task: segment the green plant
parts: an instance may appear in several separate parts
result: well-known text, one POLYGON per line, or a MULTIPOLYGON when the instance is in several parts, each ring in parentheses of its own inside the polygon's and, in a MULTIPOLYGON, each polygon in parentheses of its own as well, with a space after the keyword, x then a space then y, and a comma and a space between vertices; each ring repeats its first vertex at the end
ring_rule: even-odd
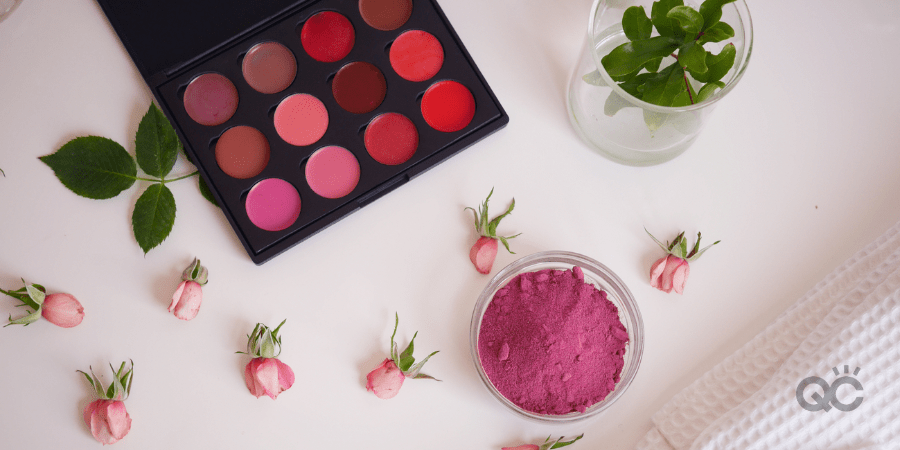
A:
MULTIPOLYGON (((122 145, 108 138, 95 136, 78 137, 68 142, 54 153, 39 158, 51 168, 63 185, 78 195, 93 199, 109 199, 131 187, 138 180, 152 182, 136 201, 132 217, 132 225, 135 238, 145 254, 158 245, 169 235, 174 224, 176 209, 174 196, 165 184, 198 175, 198 171, 182 176, 166 179, 183 147, 171 125, 160 110, 152 103, 140 122, 135 138, 135 157, 128 153, 122 145), (137 166, 146 174, 153 178, 137 176, 137 166)), ((199 186, 202 195, 212 203, 216 203, 204 181, 200 177, 199 186)))
POLYGON ((652 4, 650 17, 642 6, 633 6, 626 9, 622 22, 624 32, 629 41, 617 47, 601 59, 603 67, 614 81, 624 90, 633 96, 646 102, 667 107, 679 107, 700 103, 725 85, 721 80, 733 66, 736 55, 736 49, 733 43, 726 44, 717 55, 704 49, 705 44, 724 41, 734 36, 734 28, 721 20, 723 6, 736 0, 707 0, 702 3, 698 11, 683 4, 683 0, 658 0, 652 4), (673 63, 660 70, 663 59, 670 56, 676 58, 673 63), (699 90, 694 89, 690 77, 702 84, 699 90), (654 27, 659 35, 652 35, 654 27))

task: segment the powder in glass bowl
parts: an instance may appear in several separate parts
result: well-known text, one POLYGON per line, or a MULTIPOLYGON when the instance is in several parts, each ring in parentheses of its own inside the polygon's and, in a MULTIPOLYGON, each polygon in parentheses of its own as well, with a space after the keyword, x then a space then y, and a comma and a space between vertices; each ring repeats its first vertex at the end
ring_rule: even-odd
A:
POLYGON ((482 318, 478 342, 481 365, 488 379, 503 396, 521 408, 539 414, 562 415, 577 411, 582 413, 591 406, 605 399, 619 381, 624 362, 625 347, 629 339, 627 331, 619 318, 618 309, 607 297, 607 293, 584 281, 584 275, 580 267, 576 266, 569 270, 549 269, 519 274, 495 293, 482 318))

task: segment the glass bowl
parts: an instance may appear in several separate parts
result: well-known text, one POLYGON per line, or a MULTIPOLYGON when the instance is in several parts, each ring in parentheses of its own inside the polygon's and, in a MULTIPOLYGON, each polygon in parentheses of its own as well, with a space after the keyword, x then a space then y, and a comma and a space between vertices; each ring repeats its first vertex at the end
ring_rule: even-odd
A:
POLYGON ((470 326, 470 347, 474 363, 480 378, 488 390, 497 400, 519 416, 545 423, 571 423, 594 417, 608 408, 621 397, 633 380, 641 362, 643 346, 643 322, 636 303, 631 293, 619 277, 603 264, 586 256, 575 253, 562 251, 548 251, 534 254, 521 258, 503 269, 488 283, 476 302, 470 326), (584 274, 584 281, 607 293, 607 297, 619 310, 619 318, 626 329, 629 339, 625 347, 624 364, 620 373, 620 379, 605 399, 589 407, 583 412, 573 412, 562 415, 543 414, 525 410, 502 395, 489 379, 482 366, 478 343, 483 316, 495 293, 517 275, 528 272, 533 272, 547 269, 568 270, 576 266, 580 267, 584 274))

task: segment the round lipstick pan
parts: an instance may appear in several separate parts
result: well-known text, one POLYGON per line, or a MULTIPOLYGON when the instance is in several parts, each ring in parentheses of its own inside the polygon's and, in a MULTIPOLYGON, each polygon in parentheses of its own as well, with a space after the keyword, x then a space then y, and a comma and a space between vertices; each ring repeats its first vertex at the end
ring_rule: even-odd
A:
POLYGON ((342 59, 350 53, 355 43, 355 33, 352 23, 342 14, 331 11, 323 11, 312 16, 303 24, 300 35, 302 46, 309 56, 320 62, 334 62, 342 59))
POLYGON ((184 108, 189 116, 196 122, 202 125, 211 126, 223 124, 233 116, 238 107, 238 92, 233 83, 226 77, 218 73, 204 73, 191 80, 184 92, 183 99, 184 108))
POLYGON ((410 30, 401 34, 392 42, 389 53, 390 63, 395 72, 406 80, 417 82, 429 80, 437 74, 443 65, 444 59, 443 47, 436 37, 430 33, 420 30, 410 30))
POLYGON ((270 149, 268 141, 260 131, 252 127, 246 126, 236 126, 225 131, 217 141, 215 147, 215 157, 219 168, 229 176, 239 179, 246 179, 254 177, 260 174, 268 164, 270 156, 270 149))
POLYGON ((337 73, 332 81, 332 93, 337 103, 348 112, 359 114, 371 112, 381 105, 387 93, 386 81, 381 71, 375 66, 369 63, 356 61, 346 64, 337 73))
POLYGON ((287 89, 296 77, 297 69, 297 62, 292 52, 285 46, 277 42, 263 42, 252 47, 243 58, 242 65, 242 71, 245 81, 255 90, 264 94, 274 94, 287 89))
POLYGON ((412 0, 359 0, 359 11, 361 16, 366 23, 373 28, 383 31, 391 31, 399 28, 405 24, 411 16, 413 7, 412 0))
POLYGON ((431 127, 441 132, 453 132, 461 130, 470 124, 476 112, 476 106, 474 98, 470 90, 460 83, 452 80, 444 80, 435 83, 427 89, 422 98, 421 105, 422 116, 431 127))
POLYGON ((275 130, 284 141, 295 146, 306 146, 315 143, 326 133, 329 123, 328 111, 322 101, 310 94, 293 94, 282 100, 276 109, 273 118, 275 130))
POLYGON ((364 136, 364 144, 367 151, 372 158, 383 165, 399 165, 411 159, 415 153, 419 143, 419 136, 415 124, 407 117, 398 113, 386 113, 375 117, 367 126, 364 136))

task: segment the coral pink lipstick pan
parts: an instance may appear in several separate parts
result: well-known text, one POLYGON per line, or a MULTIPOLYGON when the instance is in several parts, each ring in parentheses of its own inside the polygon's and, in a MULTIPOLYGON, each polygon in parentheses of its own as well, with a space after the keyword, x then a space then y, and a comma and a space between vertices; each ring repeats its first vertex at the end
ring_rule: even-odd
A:
POLYGON ((378 198, 504 126, 509 119, 435 0, 269 0, 262 2, 208 0, 137 2, 97 0, 153 93, 252 260, 259 265, 378 198), (152 26, 166 22, 166 30, 152 26))

